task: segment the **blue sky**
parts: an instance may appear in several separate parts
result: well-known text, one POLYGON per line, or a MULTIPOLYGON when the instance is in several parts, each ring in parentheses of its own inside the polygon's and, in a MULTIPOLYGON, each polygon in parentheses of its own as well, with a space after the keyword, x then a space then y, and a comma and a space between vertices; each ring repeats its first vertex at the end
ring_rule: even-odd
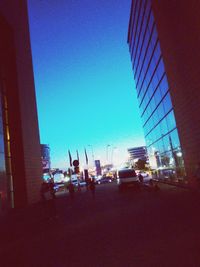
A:
POLYGON ((127 42, 127 34, 131 0, 56 0, 28 0, 32 52, 39 121, 41 143, 49 144, 51 149, 52 167, 68 168, 69 162, 67 152, 69 148, 74 160, 76 156, 76 149, 78 149, 81 161, 84 164, 84 148, 87 149, 89 161, 92 161, 92 147, 95 159, 100 159, 103 163, 107 158, 107 153, 110 162, 113 153, 113 163, 126 160, 127 148, 144 144, 143 134, 134 84, 127 42))

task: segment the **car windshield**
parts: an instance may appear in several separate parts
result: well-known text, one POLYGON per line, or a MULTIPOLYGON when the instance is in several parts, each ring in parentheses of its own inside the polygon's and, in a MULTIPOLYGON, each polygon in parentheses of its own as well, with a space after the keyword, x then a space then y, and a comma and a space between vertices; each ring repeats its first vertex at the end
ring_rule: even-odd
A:
POLYGON ((120 178, 124 178, 135 177, 136 175, 135 171, 132 169, 128 169, 126 170, 122 170, 118 172, 119 179, 120 178))

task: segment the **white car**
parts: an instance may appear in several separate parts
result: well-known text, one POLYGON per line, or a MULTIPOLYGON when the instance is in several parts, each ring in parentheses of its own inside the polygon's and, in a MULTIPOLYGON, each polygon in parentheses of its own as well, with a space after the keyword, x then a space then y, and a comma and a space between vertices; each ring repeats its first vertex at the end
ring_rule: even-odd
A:
POLYGON ((126 169, 122 169, 118 171, 118 177, 117 179, 118 187, 120 191, 125 188, 125 187, 134 185, 139 186, 139 179, 134 169, 124 168, 126 169))

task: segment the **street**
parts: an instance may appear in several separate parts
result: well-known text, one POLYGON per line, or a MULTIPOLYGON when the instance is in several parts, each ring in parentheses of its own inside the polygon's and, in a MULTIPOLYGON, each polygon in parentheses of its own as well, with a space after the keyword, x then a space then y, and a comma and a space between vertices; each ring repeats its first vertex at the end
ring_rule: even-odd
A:
POLYGON ((5 244, 0 251, 0 266, 31 267, 41 266, 42 267, 108 267, 132 267, 136 266, 140 267, 145 266, 159 267, 172 266, 192 266, 196 267, 200 266, 200 232, 199 228, 200 222, 199 210, 200 204, 200 193, 167 185, 160 185, 160 191, 156 192, 150 192, 144 188, 139 191, 131 188, 122 193, 118 192, 116 182, 109 184, 105 184, 96 186, 96 192, 94 200, 90 191, 76 192, 75 199, 70 199, 69 195, 61 194, 56 200, 56 217, 52 219, 43 217, 39 218, 34 218, 34 222, 27 222, 23 229, 19 227, 17 237, 13 240, 5 244))

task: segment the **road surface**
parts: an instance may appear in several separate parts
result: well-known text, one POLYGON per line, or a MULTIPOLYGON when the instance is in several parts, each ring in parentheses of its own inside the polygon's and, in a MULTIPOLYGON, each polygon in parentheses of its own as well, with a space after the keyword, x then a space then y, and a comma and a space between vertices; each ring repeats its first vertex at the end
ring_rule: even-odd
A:
POLYGON ((139 191, 132 188, 120 194, 115 183, 96 186, 95 200, 92 196, 91 192, 84 190, 76 194, 72 201, 68 195, 64 194, 56 200, 56 218, 46 218, 45 214, 30 224, 22 222, 15 239, 4 245, 1 249, 0 257, 1 267, 7 266, 24 267, 93 267, 152 267, 179 266, 196 267, 200 266, 200 193, 166 185, 161 185, 160 192, 150 192, 145 189, 139 191))

